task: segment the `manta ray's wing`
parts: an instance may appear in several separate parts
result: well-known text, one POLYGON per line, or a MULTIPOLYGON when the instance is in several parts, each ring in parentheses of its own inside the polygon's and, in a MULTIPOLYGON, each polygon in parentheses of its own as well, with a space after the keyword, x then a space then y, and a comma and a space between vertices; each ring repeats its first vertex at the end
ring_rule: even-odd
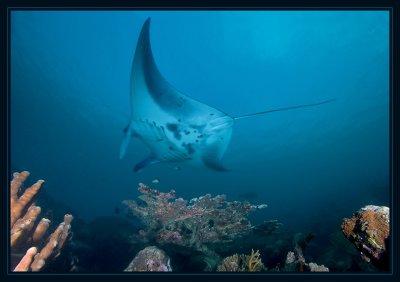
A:
POLYGON ((183 94, 167 82, 159 71, 155 63, 151 48, 149 31, 150 23, 150 17, 143 25, 138 41, 132 66, 131 77, 131 114, 130 123, 125 131, 125 138, 121 146, 120 157, 125 154, 131 136, 137 136, 149 147, 152 152, 150 156, 140 163, 140 168, 159 161, 185 161, 197 165, 204 165, 212 169, 223 170, 220 161, 229 144, 232 132, 233 119, 229 116, 218 110, 195 100, 183 94), (154 141, 163 139, 163 143, 154 141), (161 139, 159 134, 164 134, 161 139))
POLYGON ((146 144, 153 149, 149 156, 142 161, 135 165, 134 170, 136 172, 144 168, 149 165, 163 161, 178 162, 185 159, 189 158, 188 155, 181 151, 175 150, 173 142, 170 142, 166 135, 165 130, 162 126, 159 126, 153 122, 150 122, 146 120, 135 120, 132 126, 136 132, 139 132, 138 137, 143 140, 146 140, 146 144))

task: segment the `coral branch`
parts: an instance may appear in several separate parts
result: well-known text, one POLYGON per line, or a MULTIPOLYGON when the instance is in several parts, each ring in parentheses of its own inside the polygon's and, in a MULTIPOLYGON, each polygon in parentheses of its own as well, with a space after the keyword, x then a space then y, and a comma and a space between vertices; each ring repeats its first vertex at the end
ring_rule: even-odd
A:
POLYGON ((263 265, 261 261, 259 250, 258 249, 255 253, 253 249, 249 257, 248 255, 247 267, 248 265, 248 271, 253 272, 261 271, 260 270, 263 265))
POLYGON ((10 240, 10 244, 11 248, 15 247, 20 242, 25 239, 26 235, 31 231, 36 220, 41 211, 41 208, 34 205, 32 205, 24 216, 23 218, 18 219, 11 229, 10 240))
POLYGON ((37 251, 38 251, 36 247, 33 247, 29 248, 25 255, 21 260, 17 266, 15 267, 14 271, 26 272, 28 271, 34 257, 37 253, 37 251))
POLYGON ((42 218, 35 230, 32 237, 34 243, 36 243, 40 241, 44 236, 50 225, 50 220, 46 219, 47 218, 42 218))
POLYGON ((11 189, 10 194, 11 198, 10 205, 11 209, 10 214, 10 225, 13 226, 17 219, 21 217, 23 211, 37 194, 45 180, 38 180, 35 184, 30 187, 26 189, 22 196, 18 199, 18 193, 22 185, 29 175, 29 172, 25 171, 19 173, 14 173, 14 177, 11 183, 11 189))
POLYGON ((70 223, 73 219, 72 215, 65 215, 64 220, 58 227, 50 236, 50 240, 37 256, 36 255, 31 267, 32 271, 40 271, 45 264, 47 259, 58 250, 62 248, 64 243, 68 236, 70 228, 70 223))

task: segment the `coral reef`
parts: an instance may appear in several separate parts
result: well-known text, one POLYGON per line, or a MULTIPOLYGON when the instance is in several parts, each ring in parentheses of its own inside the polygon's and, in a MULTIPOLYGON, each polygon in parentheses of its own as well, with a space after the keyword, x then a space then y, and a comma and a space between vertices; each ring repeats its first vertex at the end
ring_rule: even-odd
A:
POLYGON ((50 226, 50 219, 42 218, 37 224, 37 220, 41 212, 41 208, 35 205, 34 200, 41 188, 44 181, 40 180, 25 190, 19 198, 18 194, 22 191, 21 187, 29 175, 27 170, 22 172, 13 174, 13 178, 10 184, 10 241, 11 255, 13 259, 12 264, 13 271, 40 271, 44 270, 46 264, 58 256, 65 243, 70 237, 70 224, 73 219, 72 215, 68 214, 64 216, 64 220, 49 237, 45 241, 45 236, 50 226))
POLYGON ((266 205, 254 206, 247 202, 227 202, 224 195, 219 195, 212 198, 210 194, 197 198, 191 199, 189 202, 181 198, 175 199, 175 191, 173 190, 167 193, 160 192, 145 185, 140 182, 138 190, 143 194, 139 197, 144 203, 139 204, 135 201, 124 201, 123 203, 128 205, 133 214, 141 219, 146 226, 146 230, 142 230, 139 235, 143 238, 153 238, 158 244, 166 244, 168 243, 193 248, 197 250, 203 250, 208 243, 221 242, 230 242, 236 238, 249 233, 251 230, 251 225, 247 218, 248 214, 257 209, 266 207, 266 205))
POLYGON ((354 214, 350 219, 344 218, 341 227, 344 234, 357 248, 361 253, 362 258, 368 262, 370 261, 377 267, 382 270, 389 270, 389 247, 390 225, 389 227, 390 210, 388 207, 382 206, 367 205, 354 214))
POLYGON ((129 265, 124 271, 127 272, 171 272, 172 270, 170 263, 170 259, 164 251, 154 246, 150 246, 140 251, 135 257, 129 265))
POLYGON ((253 248, 250 255, 239 254, 235 254, 231 256, 225 258, 222 262, 217 268, 217 272, 258 272, 266 270, 261 260, 259 251, 254 252, 253 248))

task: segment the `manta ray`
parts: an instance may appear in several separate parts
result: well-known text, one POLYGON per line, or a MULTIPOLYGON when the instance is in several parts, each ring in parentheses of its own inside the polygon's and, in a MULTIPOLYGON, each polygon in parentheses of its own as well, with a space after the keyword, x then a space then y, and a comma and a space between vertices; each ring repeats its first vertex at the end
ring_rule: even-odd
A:
POLYGON ((235 120, 257 115, 278 111, 303 107, 313 106, 330 102, 336 99, 313 104, 271 110, 234 117, 194 99, 182 93, 170 84, 162 75, 156 65, 152 52, 150 41, 150 18, 148 18, 143 25, 137 44, 131 70, 130 83, 131 114, 128 126, 124 130, 124 138, 120 150, 120 158, 124 157, 131 137, 139 138, 150 148, 150 154, 143 160, 134 166, 134 171, 137 172, 150 165, 161 162, 178 163, 184 163, 191 166, 204 167, 219 171, 226 170, 220 162, 229 145, 235 120))

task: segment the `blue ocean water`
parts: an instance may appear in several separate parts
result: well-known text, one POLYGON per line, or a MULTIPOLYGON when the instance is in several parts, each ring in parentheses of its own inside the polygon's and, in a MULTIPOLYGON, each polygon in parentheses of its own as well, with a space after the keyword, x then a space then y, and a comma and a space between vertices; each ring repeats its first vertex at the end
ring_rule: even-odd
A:
POLYGON ((13 11, 11 21, 11 90, 10 101, 11 131, 10 158, 13 171, 30 170, 30 180, 46 179, 43 191, 69 207, 72 212, 87 220, 110 214, 126 199, 136 199, 138 182, 150 184, 154 178, 160 179, 157 189, 164 191, 175 189, 178 197, 191 198, 206 194, 226 194, 228 200, 244 200, 240 195, 250 192, 252 204, 267 203, 269 208, 254 213, 252 220, 256 223, 275 218, 292 230, 311 230, 319 234, 328 233, 340 226, 341 221, 366 204, 389 205, 389 13, 384 11, 70 11, 13 11), (315 107, 273 113, 236 121, 231 142, 222 162, 230 171, 223 172, 185 167, 178 171, 169 169, 170 164, 155 164, 138 173, 133 172, 133 166, 147 156, 148 150, 140 140, 132 140, 124 159, 119 160, 119 149, 130 114, 129 79, 134 52, 141 26, 151 16, 151 43, 156 62, 161 72, 170 83, 187 95, 233 116, 273 109, 338 99, 334 102, 315 107))

